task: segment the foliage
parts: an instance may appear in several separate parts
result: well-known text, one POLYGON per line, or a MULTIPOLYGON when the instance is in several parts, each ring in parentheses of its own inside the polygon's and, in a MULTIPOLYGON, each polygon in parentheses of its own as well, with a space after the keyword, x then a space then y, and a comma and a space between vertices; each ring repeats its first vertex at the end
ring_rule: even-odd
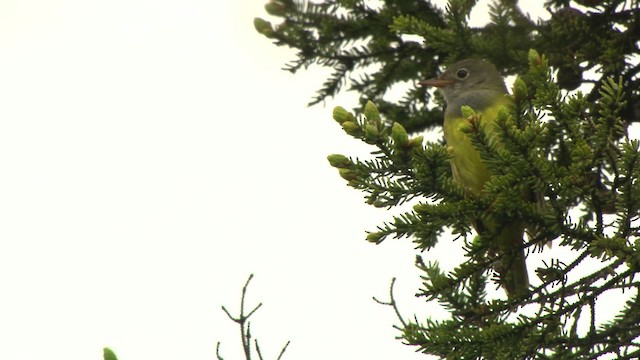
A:
POLYGON ((394 300, 386 303, 396 308, 403 340, 423 352, 449 358, 526 359, 581 359, 608 356, 623 359, 640 358, 640 311, 636 275, 640 270, 640 143, 628 137, 629 126, 640 118, 640 5, 638 1, 547 0, 550 20, 533 21, 520 9, 516 0, 494 1, 490 8, 490 22, 480 28, 467 25, 476 0, 450 0, 444 11, 426 0, 328 0, 321 2, 273 0, 264 8, 279 21, 276 25, 256 18, 255 28, 278 45, 297 49, 297 58, 284 67, 294 73, 313 64, 333 68, 333 72, 310 104, 319 103, 345 89, 360 93, 362 115, 337 107, 332 115, 348 135, 375 147, 369 160, 333 154, 328 159, 350 186, 364 192, 368 204, 387 209, 412 201, 414 209, 396 216, 367 235, 367 240, 377 244, 388 238, 410 237, 420 251, 430 251, 446 234, 462 239, 468 257, 453 270, 442 270, 437 262, 424 263, 420 255, 416 263, 422 274, 423 286, 418 295, 428 301, 436 301, 450 311, 447 320, 419 319, 408 321, 399 316, 394 300), (446 147, 440 142, 426 142, 414 133, 440 126, 442 119, 442 100, 426 92, 416 81, 432 77, 447 64, 470 56, 491 60, 504 75, 519 74, 512 90, 516 111, 501 111, 497 119, 501 148, 492 147, 481 128, 470 126, 469 133, 493 175, 480 196, 466 197, 451 175, 446 147), (525 245, 528 251, 543 251, 545 242, 557 238, 553 246, 569 250, 570 257, 550 258, 538 269, 530 293, 508 300, 487 292, 492 276, 492 258, 487 255, 488 236, 473 237, 471 223, 488 210, 508 221, 524 221, 533 228, 525 245), (522 189, 532 189, 544 199, 544 206, 521 199, 522 189), (389 100, 389 92, 399 85, 409 88, 400 101, 389 100), (601 317, 603 305, 619 314, 609 319, 601 317), (623 299, 614 304, 605 302, 610 299, 623 299))
POLYGON ((582 11, 570 6, 568 0, 546 1, 552 16, 548 21, 533 21, 519 8, 516 0, 494 1, 490 8, 490 23, 482 27, 469 27, 466 22, 478 0, 451 0, 444 10, 426 0, 325 0, 321 1, 273 0, 265 6, 268 13, 278 20, 276 26, 260 17, 255 20, 256 29, 279 46, 287 46, 297 51, 296 59, 285 65, 284 69, 293 73, 313 65, 331 68, 332 73, 309 104, 317 104, 345 89, 359 93, 362 107, 369 100, 376 103, 381 114, 401 124, 410 132, 438 126, 443 118, 440 109, 428 106, 432 96, 415 82, 433 76, 441 66, 463 58, 480 57, 491 61, 506 75, 523 73, 527 69, 526 54, 531 47, 548 56, 551 66, 558 70, 557 81, 560 88, 574 90, 581 84, 594 84, 593 88, 586 96, 591 103, 600 99, 600 85, 607 78, 622 79, 627 89, 627 101, 620 113, 623 118, 633 121, 640 115, 640 67, 631 55, 637 54, 640 35, 639 0, 577 1, 584 6, 582 11), (390 91, 405 85, 409 87, 401 101, 388 100, 390 91), (598 73, 585 78, 584 74, 594 71, 598 73))

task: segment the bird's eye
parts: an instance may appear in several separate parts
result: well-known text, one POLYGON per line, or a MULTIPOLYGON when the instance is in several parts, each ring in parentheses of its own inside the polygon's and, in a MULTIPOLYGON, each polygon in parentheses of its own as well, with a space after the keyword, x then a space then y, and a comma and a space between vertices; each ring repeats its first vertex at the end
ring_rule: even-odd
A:
POLYGON ((464 68, 460 68, 456 73, 456 77, 459 79, 465 79, 469 74, 468 70, 464 68))

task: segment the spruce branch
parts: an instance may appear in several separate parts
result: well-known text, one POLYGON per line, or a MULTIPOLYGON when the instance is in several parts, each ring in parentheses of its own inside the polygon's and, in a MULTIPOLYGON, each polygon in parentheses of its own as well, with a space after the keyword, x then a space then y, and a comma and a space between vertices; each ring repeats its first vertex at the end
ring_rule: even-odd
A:
MULTIPOLYGON (((603 294, 616 289, 637 290, 638 282, 628 281, 635 271, 623 268, 625 264, 638 264, 635 246, 622 236, 605 235, 605 229, 616 228, 626 236, 631 222, 639 216, 626 208, 617 221, 605 222, 598 202, 600 189, 583 180, 602 173, 594 170, 599 165, 620 176, 638 179, 638 149, 625 140, 626 133, 616 131, 616 110, 625 97, 617 87, 619 83, 610 82, 602 88, 608 100, 599 105, 601 110, 597 116, 584 113, 586 117, 599 116, 613 121, 572 123, 569 113, 580 113, 583 105, 580 95, 566 98, 575 106, 552 105, 560 99, 557 89, 547 84, 528 85, 537 76, 540 81, 552 82, 545 60, 541 61, 518 91, 525 94, 523 86, 538 90, 531 100, 538 103, 514 110, 523 117, 518 120, 507 112, 500 112, 496 121, 498 141, 488 137, 481 118, 468 110, 468 133, 483 159, 497 173, 485 185, 485 194, 480 197, 463 197, 459 189, 450 191, 450 172, 442 170, 448 157, 434 146, 417 148, 398 157, 396 144, 408 144, 412 140, 402 132, 376 131, 366 128, 376 125, 380 116, 371 105, 367 111, 369 115, 344 128, 349 134, 378 148, 372 152, 376 157, 376 167, 364 160, 333 161, 332 165, 345 168, 355 164, 368 164, 368 176, 374 173, 392 176, 402 172, 406 178, 401 181, 416 182, 428 188, 415 195, 423 196, 429 194, 436 202, 422 202, 414 206, 414 212, 400 215, 367 235, 368 240, 378 243, 388 236, 412 236, 423 251, 435 246, 445 225, 460 230, 459 235, 466 235, 470 228, 459 225, 479 216, 488 206, 508 219, 535 221, 554 230, 523 244, 523 248, 529 248, 549 239, 549 233, 565 234, 560 244, 581 252, 568 266, 557 260, 537 271, 544 283, 532 289, 529 295, 504 301, 487 299, 485 289, 491 270, 506 255, 486 256, 493 234, 488 231, 466 245, 469 260, 449 272, 442 271, 436 263, 425 264, 420 260, 416 265, 424 274, 423 290, 418 294, 428 301, 435 299, 453 315, 449 322, 405 323, 403 339, 431 353, 452 356, 444 350, 446 346, 456 346, 451 341, 427 346, 424 341, 434 341, 435 333, 456 326, 466 326, 464 338, 477 345, 499 340, 490 333, 502 334, 507 329, 527 339, 522 344, 507 351, 507 358, 547 354, 571 347, 575 349, 572 356, 591 356, 604 347, 608 339, 596 324, 596 307, 603 294), (538 189, 546 195, 549 206, 539 208, 523 203, 520 195, 525 184, 539 184, 538 189), (570 161, 549 165, 548 158, 554 147, 544 146, 558 138, 565 140, 570 161), (602 266, 578 279, 569 280, 570 275, 589 257, 603 260, 602 266), (610 140, 599 143, 602 150, 613 144, 609 156, 600 156, 589 149, 585 135, 565 138, 565 134, 595 134, 594 143, 604 137, 610 140), (566 209, 583 201, 588 210, 576 224, 568 219, 566 209), (521 307, 537 307, 535 318, 521 314, 517 322, 508 321, 521 307), (578 321, 584 314, 583 307, 587 307, 591 326, 586 334, 578 328, 578 321), (537 105, 551 111, 544 120, 536 110, 537 105), (543 185, 553 178, 553 186, 543 185), (564 330, 563 324, 573 324, 564 330), (595 225, 589 222, 595 216, 595 225)), ((356 182, 365 192, 377 189, 376 183, 363 181, 357 173, 347 181, 356 182)), ((490 351, 463 353, 467 356, 498 356, 490 351)), ((636 190, 637 182, 630 182, 630 193, 636 190)), ((345 119, 357 119, 355 115, 347 113, 345 119)), ((621 188, 613 197, 624 194, 621 188)))
POLYGON ((580 9, 563 0, 547 0, 548 20, 531 20, 515 0, 495 0, 489 5, 489 24, 471 28, 468 21, 477 0, 451 0, 443 12, 424 0, 383 0, 374 8, 359 0, 326 1, 320 8, 289 0, 272 0, 270 4, 283 3, 276 25, 257 22, 256 29, 277 43, 298 50, 294 71, 314 64, 329 67, 334 71, 312 102, 317 103, 345 89, 360 93, 358 116, 340 107, 333 116, 348 135, 373 147, 370 159, 331 154, 329 161, 350 186, 364 192, 367 203, 387 210, 410 202, 414 209, 397 214, 367 235, 367 240, 377 244, 388 238, 408 237, 422 253, 440 245, 442 236, 449 233, 463 242, 467 258, 452 269, 442 269, 438 263, 415 262, 424 284, 417 295, 448 310, 451 318, 442 321, 401 319, 392 293, 388 302, 400 320, 404 341, 424 352, 448 358, 498 358, 580 359, 610 356, 629 358, 639 353, 640 336, 638 302, 640 262, 640 144, 628 134, 629 125, 640 120, 640 42, 640 6, 637 0, 578 1, 580 9), (500 110, 490 137, 481 117, 471 114, 468 135, 493 175, 480 195, 470 196, 452 179, 447 148, 440 142, 426 142, 415 133, 442 125, 442 99, 417 86, 416 81, 432 78, 451 62, 472 57, 484 58, 494 63, 503 75, 518 74, 512 93, 515 108, 500 110), (488 282, 496 277, 493 270, 504 257, 490 252, 491 235, 513 220, 527 223, 528 238, 521 249, 545 253, 544 244, 555 238, 554 246, 571 254, 565 257, 545 259, 528 294, 504 300, 486 291, 488 282), (474 236, 471 225, 489 211, 496 216, 496 229, 474 236), (629 303, 604 304, 608 295, 622 293, 629 303), (403 85, 405 93, 400 100, 387 97, 390 88, 403 85), (603 306, 619 313, 606 320, 603 306))

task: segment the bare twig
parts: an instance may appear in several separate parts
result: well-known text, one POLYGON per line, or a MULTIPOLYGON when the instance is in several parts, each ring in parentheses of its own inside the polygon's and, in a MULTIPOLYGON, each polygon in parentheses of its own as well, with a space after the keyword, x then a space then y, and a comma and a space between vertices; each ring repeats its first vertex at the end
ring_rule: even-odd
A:
POLYGON ((287 343, 285 345, 282 349, 278 357, 277 356, 277 360, 281 360, 284 354, 284 353, 289 345, 290 343, 290 341, 287 341, 287 343))
POLYGON ((395 284, 396 278, 394 277, 391 282, 390 287, 390 300, 388 301, 381 301, 379 300, 375 297, 373 297, 373 300, 382 305, 389 306, 391 306, 396 314, 397 317, 405 329, 407 327, 407 323, 406 323, 401 315, 395 299, 393 289, 395 284))
POLYGON ((220 345, 221 345, 219 341, 216 346, 216 356, 217 360, 223 360, 225 359, 221 357, 220 352, 220 345))
MULTIPOLYGON (((248 286, 254 274, 251 274, 243 287, 242 291, 240 307, 240 313, 237 317, 232 315, 224 305, 222 309, 232 321, 240 325, 241 337, 242 345, 246 360, 251 360, 252 350, 251 346, 252 342, 251 325, 248 319, 263 305, 260 303, 246 314, 245 313, 245 302, 248 286)), ((257 339, 254 340, 255 348, 259 360, 264 360, 257 339)), ((216 356, 218 360, 224 360, 219 353, 220 343, 218 342, 216 349, 216 356)), ((277 359, 280 360, 289 344, 290 340, 282 349, 277 359)))

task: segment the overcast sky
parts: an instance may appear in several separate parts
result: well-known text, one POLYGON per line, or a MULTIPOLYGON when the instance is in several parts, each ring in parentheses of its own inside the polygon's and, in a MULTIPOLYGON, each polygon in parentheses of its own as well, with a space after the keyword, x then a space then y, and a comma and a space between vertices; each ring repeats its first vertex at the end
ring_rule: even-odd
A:
MULTIPOLYGON (((294 54, 255 33, 252 23, 254 16, 266 17, 263 0, 239 1, 199 0, 3 0, 0 4, 0 295, 0 358, 16 360, 62 359, 71 360, 101 359, 104 345, 113 348, 121 360, 215 359, 215 342, 222 341, 222 354, 228 359, 242 359, 238 330, 220 309, 221 304, 237 312, 241 287, 251 273, 256 274, 248 293, 248 305, 264 303, 253 319, 253 333, 261 342, 264 355, 273 359, 287 339, 292 341, 284 359, 425 359, 398 341, 393 311, 370 300, 373 295, 386 300, 391 277, 399 277, 396 289, 404 317, 442 315, 413 297, 421 284, 413 264, 416 253, 409 239, 390 240, 377 247, 364 241, 365 232, 392 218, 389 211, 364 206, 362 194, 350 188, 325 161, 328 154, 366 155, 371 149, 345 135, 331 117, 332 106, 354 107, 356 94, 347 94, 313 109, 305 106, 328 73, 317 67, 295 76, 279 70, 294 54)), ((424 257, 449 267, 461 260, 460 244, 449 241, 424 257)), ((523 2, 529 13, 540 14, 538 1, 523 2)), ((487 11, 478 8, 473 19, 481 24, 487 11)))

